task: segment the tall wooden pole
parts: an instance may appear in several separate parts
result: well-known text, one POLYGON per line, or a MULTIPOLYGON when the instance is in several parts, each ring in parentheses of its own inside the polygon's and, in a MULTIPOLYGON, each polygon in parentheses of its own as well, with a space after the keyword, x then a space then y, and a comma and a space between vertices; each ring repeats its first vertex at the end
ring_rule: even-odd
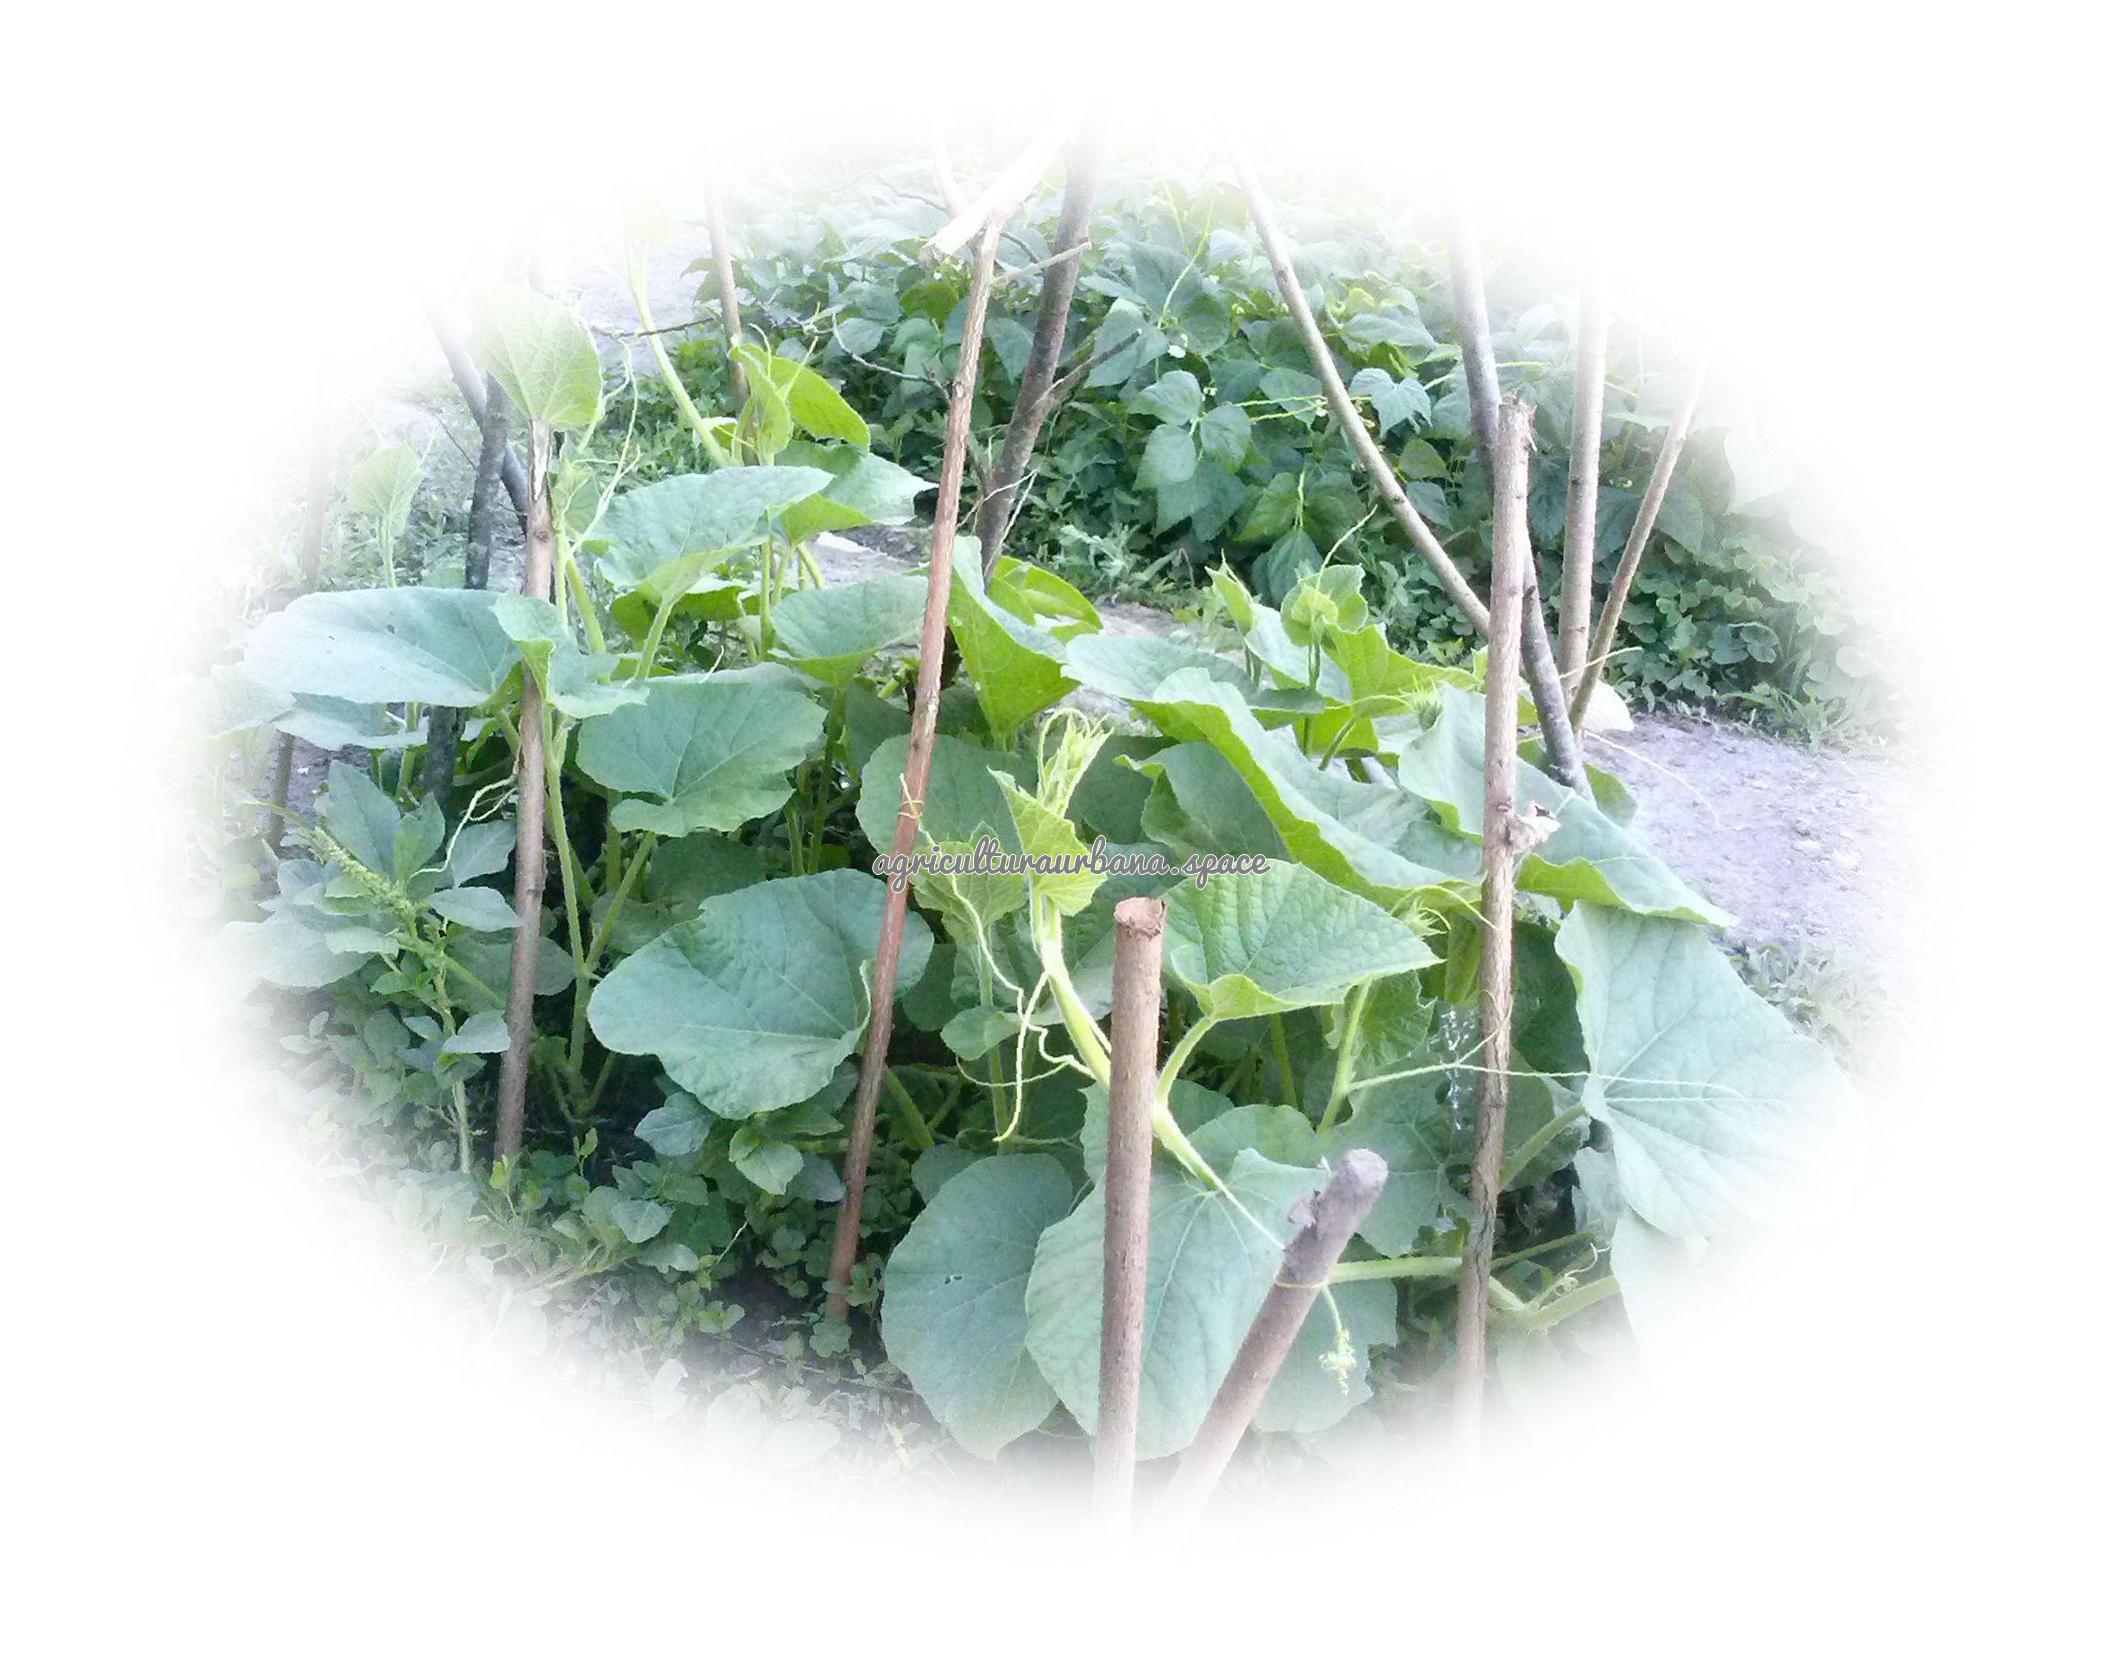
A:
POLYGON ((1587 653, 1596 544, 1608 326, 1607 294, 1602 272, 1596 266, 1589 272, 1580 301, 1576 372, 1571 425, 1570 464, 1558 627, 1558 663, 1567 695, 1573 696, 1582 676, 1587 653))

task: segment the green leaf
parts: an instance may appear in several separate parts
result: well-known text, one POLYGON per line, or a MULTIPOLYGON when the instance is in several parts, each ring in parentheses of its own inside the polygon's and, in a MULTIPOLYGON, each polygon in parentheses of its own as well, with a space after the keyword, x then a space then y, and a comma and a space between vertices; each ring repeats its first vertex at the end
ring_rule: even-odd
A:
POLYGON ((1412 1254, 1424 1233, 1462 1212, 1465 1202, 1454 1177, 1466 1148, 1448 1100, 1449 1077, 1435 1046, 1360 1065, 1372 1075, 1430 1067, 1438 1072, 1419 1073, 1353 1094, 1351 1117, 1325 1136, 1326 1150, 1332 1156, 1360 1146, 1379 1154, 1388 1163, 1389 1177, 1380 1197, 1356 1233, 1386 1257, 1412 1254))
POLYGON ((1198 433, 1203 455, 1230 468, 1237 468, 1251 446, 1251 426, 1249 417, 1243 408, 1236 405, 1225 405, 1214 409, 1201 420, 1198 433))
POLYGON ((1390 906, 1403 895, 1475 877, 1479 856, 1466 842, 1442 828, 1423 805, 1389 786, 1358 782, 1313 764, 1287 736, 1266 732, 1237 691, 1198 672, 1182 672, 1163 682, 1153 702, 1139 706, 1165 730, 1205 741, 1226 758, 1254 794, 1295 859, 1342 886, 1390 906))
POLYGON ((487 886, 471 886, 437 891, 427 900, 432 909, 450 922, 473 930, 492 932, 514 929, 519 923, 519 918, 509 901, 498 891, 487 886))
POLYGON ((1215 749, 1203 743, 1185 743, 1165 748, 1144 762, 1155 779, 1140 825, 1147 837, 1184 857, 1195 854, 1259 854, 1274 860, 1288 859, 1283 840, 1255 795, 1236 769, 1215 749))
POLYGON ((366 867, 393 881, 396 876, 396 840, 404 818, 394 802, 363 769, 334 758, 330 763, 319 815, 320 824, 332 839, 366 867))
POLYGON ((1579 1097, 1591 1116, 1611 1129, 1621 1192, 1630 1207, 1658 1231, 1677 1238, 1704 1239, 1764 1215, 1801 1159, 1799 1139, 1808 1126, 1844 1105, 1845 1082, 1824 1053, 1749 989, 1705 934, 1686 924, 1579 905, 1563 921, 1555 946, 1578 984, 1578 1013, 1592 1069, 1579 1097))
POLYGON ((551 603, 516 592, 499 595, 493 609, 498 623, 517 646, 524 661, 550 703, 559 712, 573 719, 591 718, 644 700, 646 685, 634 679, 611 681, 610 675, 618 663, 613 656, 587 654, 581 650, 551 603))
POLYGON ((795 503, 822 492, 835 480, 830 472, 815 466, 729 467, 714 472, 677 476, 624 492, 612 501, 602 521, 600 561, 603 572, 616 584, 661 598, 687 588, 729 554, 760 542, 772 518, 795 503))
POLYGON ((478 364, 497 380, 523 419, 542 422, 554 430, 583 428, 595 424, 601 409, 601 366, 590 335, 565 306, 523 285, 490 287, 477 297, 469 347, 478 364))
POLYGON ((969 1450, 986 1458, 1043 1422, 1057 1397, 1028 1353, 1027 1287, 1043 1232, 1066 1215, 1074 1196, 1070 1178, 1050 1156, 1006 1154, 975 1161, 946 1177, 887 1262, 880 1328, 889 1359, 905 1373, 940 1423, 969 1450))
POLYGON ((1134 410, 1146 413, 1163 422, 1184 427, 1196 421, 1201 415, 1204 404, 1204 393, 1195 375, 1185 370, 1176 370, 1166 374, 1131 398, 1129 405, 1134 410))
POLYGON ((495 617, 496 592, 427 588, 398 588, 307 595, 262 621, 250 636, 243 663, 254 678, 292 694, 323 696, 365 705, 414 701, 436 706, 474 707, 496 695, 516 665, 515 646, 495 617))
POLYGON ((1263 875, 1218 877, 1199 889, 1186 882, 1168 898, 1165 968, 1192 990, 1206 1013, 1227 1020, 1340 1002, 1358 983, 1417 969, 1437 959, 1413 928, 1295 862, 1272 862, 1263 875))
POLYGON ((746 370, 752 388, 760 381, 774 387, 797 426, 818 438, 842 440, 862 450, 870 446, 870 431, 865 421, 852 409, 835 387, 805 365, 764 351, 760 347, 746 343, 733 347, 732 356, 746 370))
POLYGON ((1421 383, 1412 374, 1397 381, 1383 368, 1370 367, 1360 370, 1352 379, 1348 388, 1353 396, 1370 399, 1379 417, 1382 438, 1396 426, 1407 422, 1426 423, 1431 415, 1431 402, 1421 383))
MULTIPOLYGON (((1595 806, 1529 765, 1517 767, 1517 793, 1520 810, 1537 805, 1559 821, 1553 835, 1526 856, 1519 869, 1519 888, 1563 899, 1620 907, 1639 913, 1677 917, 1709 924, 1727 924, 1731 916, 1694 892, 1636 839, 1595 806)), ((1440 712, 1433 726, 1399 750, 1397 772, 1402 789, 1428 801, 1449 827, 1478 840, 1482 826, 1485 717, 1483 697, 1449 686, 1440 688, 1440 712)))
MULTIPOLYGON (((1137 1450, 1144 1459, 1178 1452, 1192 1441, 1278 1269, 1290 1205, 1322 1181, 1317 1170, 1275 1164, 1250 1148, 1240 1150, 1216 1190, 1167 1165, 1153 1172, 1143 1360, 1137 1450)), ((1090 1434, 1097 1428, 1105 1208, 1098 1190, 1042 1234, 1027 1287, 1028 1351, 1059 1399, 1090 1434)))
POLYGON ((509 1044, 509 1035, 504 1015, 496 1011, 481 1011, 465 1020, 454 1034, 442 1043, 442 1051, 460 1054, 497 1054, 505 1051, 509 1044))
POLYGON ((618 802, 610 817, 614 827, 677 837, 701 830, 730 831, 781 806, 791 794, 788 772, 806 758, 820 740, 825 718, 820 707, 796 692, 750 683, 722 683, 707 679, 691 681, 649 680, 646 699, 581 725, 577 751, 578 765, 589 777, 618 792, 646 795, 618 802))
MULTIPOLYGON (((588 1022, 608 1050, 658 1057, 675 1082, 715 1114, 737 1119, 798 1103, 818 1091, 856 1046, 869 1014, 867 980, 877 946, 887 888, 865 872, 842 869, 748 887, 704 901, 695 920, 676 926, 616 966, 593 993, 588 1022)), ((928 962, 932 937, 921 919, 908 914, 900 959, 899 988, 913 988, 928 962)))
POLYGON ((1196 671, 1243 694, 1258 714, 1277 722, 1318 711, 1323 704, 1318 696, 1304 690, 1253 689, 1240 663, 1195 646, 1157 635, 1096 633, 1075 639, 1065 647, 1070 674, 1083 686, 1139 704, 1159 701, 1161 686, 1177 672, 1196 671))
POLYGON ((835 687, 850 681, 874 654, 917 638, 929 588, 923 575, 896 575, 819 588, 804 588, 783 596, 772 612, 777 654, 814 677, 835 687))
POLYGON ((698 1152, 708 1139, 715 1118, 693 1098, 679 1091, 665 1103, 647 1113, 635 1128, 635 1134, 659 1155, 676 1158, 698 1152))
POLYGON ((1199 456, 1195 436, 1186 426, 1162 425, 1153 431, 1147 441, 1137 477, 1139 487, 1161 488, 1185 482, 1194 474, 1199 456))
POLYGON ((916 496, 936 485, 891 462, 858 448, 792 442, 780 456, 780 465, 817 468, 830 472, 834 479, 823 492, 797 501, 786 508, 781 522, 788 538, 799 542, 817 533, 873 525, 901 525, 914 520, 916 496))
MULTIPOLYGON (((1042 570, 1044 580, 1034 581, 1014 559, 1001 557, 993 580, 986 586, 981 572, 979 543, 970 535, 956 541, 948 618, 963 663, 993 734, 1003 741, 1037 713, 1060 700, 1076 686, 1065 665, 1064 643, 1055 626, 1040 623, 1054 608, 1047 581, 1064 584, 1042 570)), ((1063 587, 1092 616, 1090 605, 1073 588, 1063 587)), ((1090 630, 1098 630, 1098 616, 1093 614, 1090 630)))
POLYGON ((375 518, 392 537, 403 533, 425 470, 417 452, 405 444, 395 444, 376 451, 352 470, 347 484, 348 500, 355 512, 375 518))
POLYGON ((806 1156, 795 1145, 762 1137, 751 1128, 743 1127, 735 1132, 728 1149, 730 1163, 750 1182, 770 1194, 781 1195, 802 1167, 806 1156))

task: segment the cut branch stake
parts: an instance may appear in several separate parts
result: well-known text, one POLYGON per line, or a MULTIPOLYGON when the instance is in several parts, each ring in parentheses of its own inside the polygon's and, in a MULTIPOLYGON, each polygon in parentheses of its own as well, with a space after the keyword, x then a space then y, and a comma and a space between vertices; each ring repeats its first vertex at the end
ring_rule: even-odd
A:
POLYGON ((1462 1445, 1478 1442, 1486 1365, 1486 1318, 1509 1094, 1515 870, 1524 837, 1515 814, 1516 721, 1521 619, 1531 552, 1527 514, 1527 461, 1533 410, 1515 395, 1501 404, 1494 447, 1494 569, 1488 654, 1484 764, 1482 950, 1479 999, 1482 1067, 1470 1186, 1470 1219, 1459 1280, 1456 1420, 1462 1445))
POLYGON ((940 262, 957 256, 992 220, 1002 223, 1042 178, 1068 138, 1069 125, 1057 125, 1039 134, 988 186, 927 241, 922 253, 927 262, 940 262))
POLYGON ((1252 216, 1280 292, 1300 332, 1337 424, 1345 433, 1360 464, 1412 544, 1479 632, 1488 633, 1490 613, 1408 497, 1401 481, 1367 429, 1343 381, 1302 290, 1264 194, 1243 156, 1235 162, 1252 216))
MULTIPOLYGON (((507 443, 507 401, 495 378, 486 375, 484 382, 485 409, 479 420, 479 448, 471 495, 464 579, 465 589, 482 590, 488 586, 491 553, 495 536, 495 499, 507 443)), ((431 711, 424 786, 437 799, 444 814, 450 805, 463 713, 458 707, 436 707, 431 711)))
POLYGON ((741 342, 743 329, 732 256, 725 223, 722 192, 715 178, 707 185, 707 209, 715 273, 729 358, 731 388, 736 413, 745 406, 747 394, 745 371, 731 356, 732 349, 741 342))
POLYGON ((1666 435, 1618 566, 1606 596, 1571 706, 1571 721, 1580 728, 1591 697, 1601 677, 1617 636, 1623 607, 1662 506, 1691 426, 1706 376, 1706 358, 1696 370, 1687 395, 1666 435))
POLYGON ((1002 554, 1026 468, 1056 398, 1052 393, 1091 224, 1100 160, 1098 144, 1090 134, 1081 136, 1068 153, 1065 190, 1056 239, 1058 248, 1044 276, 1034 337, 997 465, 979 496, 974 526, 982 545, 983 566, 987 575, 1002 554))
MULTIPOLYGON (((514 904, 518 922, 513 934, 507 1007, 508 1045, 502 1057, 493 1152, 495 1161, 510 1161, 519 1155, 524 1133, 526 1090, 533 1033, 535 982, 546 874, 545 835, 547 786, 543 696, 533 674, 524 672, 519 728, 514 904)), ((543 421, 531 420, 529 429, 531 505, 521 592, 530 597, 550 599, 554 568, 554 530, 549 493, 550 429, 543 421)))
POLYGON ((1591 621, 1591 602, 1597 532, 1597 511, 1603 419, 1608 319, 1607 300, 1602 272, 1592 269, 1581 296, 1559 618, 1558 663, 1567 695, 1573 697, 1583 673, 1591 621))
MULTIPOLYGON (((1495 445, 1501 396, 1478 241, 1466 214, 1456 208, 1447 215, 1448 251, 1475 444, 1495 490, 1495 445)), ((1563 785, 1589 798, 1590 786, 1568 717, 1568 708, 1540 596, 1537 562, 1528 544, 1522 605, 1522 661, 1542 733, 1549 768, 1563 785)))
MULTIPOLYGON (((427 318, 469 412, 481 428, 486 417, 488 402, 484 379, 461 336, 431 299, 425 305, 427 318)), ((509 444, 501 455, 502 479, 524 533, 530 524, 530 483, 519 456, 509 444)))
POLYGON ((1114 1526, 1126 1523, 1131 1512, 1141 1380, 1150 1222, 1154 1096, 1156 1084, 1165 903, 1154 898, 1132 897, 1116 905, 1107 1160, 1103 1184, 1105 1199, 1103 1297, 1094 1491, 1095 1517, 1114 1526))
POLYGON ((1293 1228, 1274 1284, 1257 1313, 1193 1443, 1183 1455, 1168 1488, 1167 1503, 1173 1514, 1192 1514, 1205 1504, 1258 1410, 1348 1241, 1383 1191, 1388 1174, 1384 1159, 1367 1149, 1351 1149, 1318 1194, 1304 1196, 1291 1210, 1293 1228))
MULTIPOLYGON (((1002 215, 992 214, 978 241, 956 372, 951 393, 930 553, 928 587, 901 802, 892 848, 898 858, 912 853, 932 762, 953 560, 973 403, 1002 215)), ((907 881, 889 886, 872 980, 870 1021, 860 1069, 827 1285, 829 1316, 839 1321, 847 1317, 850 1274, 859 1250, 859 1232, 881 1087, 885 1076, 908 895, 907 881)))

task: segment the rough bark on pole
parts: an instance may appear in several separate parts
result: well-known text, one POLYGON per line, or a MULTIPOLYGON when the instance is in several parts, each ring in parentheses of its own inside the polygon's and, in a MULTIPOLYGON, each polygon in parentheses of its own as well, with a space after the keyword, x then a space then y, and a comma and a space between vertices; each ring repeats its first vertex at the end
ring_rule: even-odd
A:
MULTIPOLYGON (((489 406, 485 380, 460 335, 430 300, 424 305, 428 320, 467 408, 481 428, 489 406)), ((530 515, 530 485, 519 456, 508 444, 501 457, 502 479, 524 533, 528 527, 530 515)))
POLYGON ((1487 675, 1484 761, 1482 947, 1479 1000, 1481 1073, 1471 1176, 1469 1226, 1459 1279, 1456 1420, 1462 1444, 1478 1442, 1485 1376, 1487 1303, 1509 1096, 1511 1048, 1513 925, 1516 868, 1523 837, 1515 812, 1516 704, 1520 663, 1519 629, 1531 551, 1527 518, 1527 461, 1532 409, 1515 396, 1502 402, 1495 444, 1495 553, 1487 675))
POLYGON ((1192 1514, 1207 1501, 1258 1410, 1347 1242, 1382 1193, 1388 1174, 1385 1160, 1368 1149, 1351 1149, 1318 1194, 1305 1196, 1292 1210, 1293 1233, 1286 1246, 1276 1281, 1255 1317, 1195 1439, 1182 1456, 1167 1492, 1167 1505, 1174 1514, 1192 1514))
POLYGON ((1151 897, 1125 898, 1116 906, 1107 1159, 1103 1182, 1105 1212, 1099 1396, 1095 1445, 1094 1508, 1098 1519, 1119 1524, 1129 1517, 1133 1490, 1142 1366, 1152 1178, 1153 1110, 1156 1086, 1165 903, 1151 897))
POLYGON ((1041 133, 973 200, 928 240, 922 252, 927 261, 942 261, 954 257, 993 220, 1001 223, 1035 186, 1070 136, 1068 124, 1055 126, 1041 133))
POLYGON ((1576 378, 1572 410, 1570 463, 1558 627, 1558 664, 1567 695, 1573 696, 1583 674, 1591 622, 1591 601, 1597 533, 1597 502, 1602 439, 1608 320, 1606 291, 1602 273, 1595 267, 1588 277, 1580 301, 1576 378))
POLYGON ((715 273, 729 358, 731 387, 736 413, 745 406, 747 391, 745 372, 730 354, 742 338, 742 322, 733 263, 725 223, 722 192, 715 179, 707 185, 707 209, 715 273))
MULTIPOLYGON (((547 788, 543 698, 533 673, 524 673, 520 715, 514 901, 518 922, 513 934, 507 1002, 508 1045, 502 1057, 493 1159, 510 1160, 518 1156, 524 1136, 526 1089, 533 1035, 535 982, 546 874, 545 833, 547 788)), ((554 533, 548 484, 551 432, 541 421, 531 421, 529 433, 531 493, 522 594, 548 600, 554 572, 554 533)))
MULTIPOLYGON (((1455 209, 1447 214, 1448 251, 1474 440, 1494 492, 1498 409, 1501 398, 1478 241, 1465 214, 1455 209)), ((1563 785, 1589 798, 1590 787, 1568 715, 1568 705, 1540 597, 1537 563, 1528 546, 1528 564, 1521 608, 1523 665, 1542 732, 1549 768, 1563 785)))
POLYGON ((1243 156, 1235 162, 1256 228, 1280 292, 1301 335, 1338 426, 1343 430, 1360 464, 1412 544, 1479 632, 1488 632, 1488 610, 1410 500, 1398 476, 1363 423, 1303 293, 1267 201, 1243 156))
POLYGON ((998 462, 978 500, 975 522, 987 575, 1003 553, 1025 471, 1055 398, 1051 395, 1091 224, 1100 161, 1099 146, 1094 136, 1085 133, 1069 149, 1063 202, 1056 237, 1056 253, 1044 274, 1034 337, 998 462))
MULTIPOLYGON (((912 853, 932 762, 955 544, 974 396, 1002 214, 992 214, 978 242, 948 414, 930 554, 928 584, 901 802, 891 851, 898 858, 912 853)), ((907 881, 888 888, 872 983, 872 1001, 843 1173, 845 1192, 838 1211, 827 1285, 827 1310, 833 1320, 847 1317, 850 1274, 858 1253, 864 1194, 891 1033, 901 945, 907 916, 907 881)))
MULTIPOLYGON (((507 403, 496 380, 487 375, 484 382, 485 410, 479 421, 480 444, 470 503, 468 542, 465 553, 464 589, 481 590, 488 586, 490 559, 495 536, 495 501, 507 438, 507 403)), ((431 711, 425 770, 425 787, 445 812, 449 809, 463 715, 460 708, 438 706, 431 711)))
POLYGON ((1666 435, 1618 566, 1607 593, 1571 705, 1571 721, 1579 727, 1617 637, 1622 610, 1689 433, 1706 376, 1706 358, 1696 370, 1687 395, 1666 435))

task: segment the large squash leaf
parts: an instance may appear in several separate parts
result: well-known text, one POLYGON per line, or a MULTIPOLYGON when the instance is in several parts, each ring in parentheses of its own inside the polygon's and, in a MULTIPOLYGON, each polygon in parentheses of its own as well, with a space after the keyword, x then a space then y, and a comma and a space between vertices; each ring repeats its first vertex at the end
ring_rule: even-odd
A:
MULTIPOLYGON (((1519 866, 1519 887, 1566 900, 1583 901, 1714 924, 1728 923, 1732 917, 1693 891, 1636 839, 1597 807, 1527 764, 1516 768, 1519 807, 1537 805, 1555 815, 1560 825, 1519 866)), ((1478 839, 1482 826, 1485 718, 1483 697, 1445 685, 1436 723, 1400 749, 1397 774, 1401 788, 1428 801, 1447 825, 1478 839)))
POLYGON ((653 680, 642 704, 623 706, 580 727, 577 762, 589 777, 618 792, 647 795, 618 802, 610 818, 615 827, 677 837, 700 830, 729 831, 782 805, 791 793, 788 772, 812 751, 823 733, 822 708, 798 692, 752 683, 722 683, 707 679, 692 681, 653 680))
POLYGON ((688 589, 727 555, 761 541, 774 514, 826 488, 833 479, 828 471, 806 466, 749 467, 677 476, 626 491, 611 502, 600 528, 600 562, 603 572, 618 585, 643 592, 654 601, 688 589))
POLYGON ((1047 1155, 1000 1155, 972 1162, 946 1179, 887 1261, 880 1328, 888 1356, 905 1373, 940 1423, 970 1450, 986 1458, 1047 1418, 1057 1396, 1027 1352, 1027 1284, 1042 1233, 1068 1213, 1075 1191, 1061 1164, 1047 1155))
POLYGON ((1131 702, 1148 703, 1158 700, 1160 687, 1177 672, 1195 671, 1240 693, 1266 724, 1279 724, 1298 714, 1319 712, 1324 703, 1319 695, 1303 689, 1254 688, 1239 663, 1186 643, 1155 635, 1094 633, 1079 637, 1066 646, 1067 668, 1082 686, 1131 702))
POLYGON ((829 685, 840 686, 856 676, 867 661, 883 650, 917 638, 929 587, 922 575, 898 575, 789 593, 773 608, 776 654, 829 685))
POLYGON ((1340 1002, 1359 983, 1418 969, 1437 959, 1414 928, 1296 863, 1272 862, 1261 876, 1219 876, 1199 889, 1186 882, 1168 899, 1165 968, 1192 990, 1206 1013, 1219 1018, 1242 1018, 1340 1002))
MULTIPOLYGON (((755 885, 705 900, 694 919, 676 926, 616 966, 593 993, 588 1021, 608 1050, 658 1057, 675 1083, 716 1114, 737 1119, 795 1104, 815 1094, 856 1046, 870 1011, 867 978, 877 944, 886 892, 882 882, 859 870, 842 869, 755 885)), ((901 950, 899 987, 913 988, 929 960, 932 937, 919 917, 909 914, 901 950)))
POLYGON ((396 588, 307 595, 262 621, 250 636, 243 663, 253 678, 291 694, 321 696, 365 705, 412 701, 441 706, 474 707, 496 695, 516 666, 516 648, 493 612, 500 593, 430 588, 396 588))
POLYGON ((971 536, 961 536, 956 543, 949 601, 949 626, 992 733, 1003 741, 1038 712, 1060 700, 1077 685, 1065 665, 1065 634, 1098 628, 1098 618, 1084 598, 1047 571, 1028 571, 1011 558, 1002 558, 988 586, 981 572, 979 543, 971 536))
POLYGON ((822 531, 836 531, 875 524, 901 525, 914 519, 916 496, 936 485, 862 448, 794 442, 781 453, 779 464, 828 470, 834 479, 823 491, 792 504, 783 515, 783 527, 789 539, 800 541, 822 531))
POLYGON ((617 660, 609 655, 589 655, 581 649, 551 603, 519 593, 504 593, 497 598, 494 611, 498 622, 519 649, 523 659, 551 706, 569 718, 587 719, 645 700, 646 684, 633 678, 611 679, 617 660))
POLYGON ((1686 924, 1579 904, 1563 922, 1555 945, 1578 983, 1577 1008, 1592 1071, 1579 1097, 1590 1114, 1611 1128, 1621 1193, 1628 1205, 1658 1231, 1683 1240, 1721 1234, 1763 1214, 1800 1158, 1800 1138, 1816 1117, 1844 1102, 1844 1080, 1824 1053, 1749 989, 1705 934, 1686 924))

